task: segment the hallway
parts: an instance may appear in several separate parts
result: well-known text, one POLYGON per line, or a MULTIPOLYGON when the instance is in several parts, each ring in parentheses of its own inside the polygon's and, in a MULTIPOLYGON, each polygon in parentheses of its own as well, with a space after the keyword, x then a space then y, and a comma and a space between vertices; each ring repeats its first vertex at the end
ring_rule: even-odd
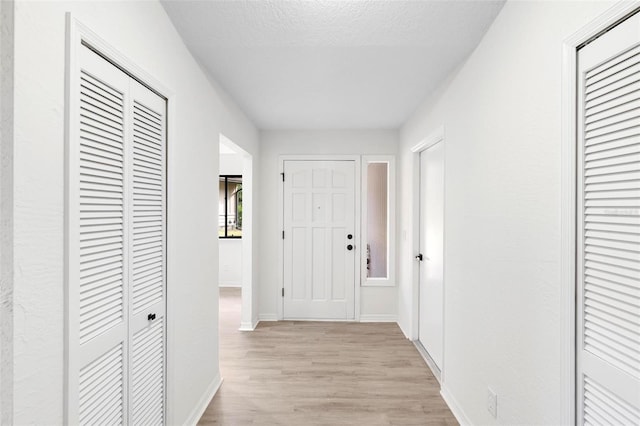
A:
POLYGON ((309 322, 262 322, 254 332, 238 332, 240 305, 240 288, 220 288, 220 362, 223 384, 200 420, 199 425, 221 424, 228 425, 339 425, 457 425, 456 421, 439 394, 439 385, 412 344, 406 340, 396 324, 309 322))

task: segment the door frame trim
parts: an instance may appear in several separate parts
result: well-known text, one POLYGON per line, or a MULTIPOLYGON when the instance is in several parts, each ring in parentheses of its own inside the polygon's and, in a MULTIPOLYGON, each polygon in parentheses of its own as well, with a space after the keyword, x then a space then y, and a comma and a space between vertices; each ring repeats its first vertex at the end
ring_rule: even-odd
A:
POLYGON ((172 162, 174 146, 171 142, 175 139, 175 128, 172 124, 176 109, 176 98, 174 92, 95 32, 88 26, 78 20, 74 14, 66 12, 65 68, 64 155, 64 239, 63 243, 64 285, 64 344, 63 397, 63 416, 65 423, 69 423, 69 411, 75 397, 70 395, 70 369, 77 367, 78 360, 74 351, 70 346, 70 326, 77 326, 77 318, 70 315, 78 308, 70 305, 69 275, 72 268, 69 237, 72 224, 69 214, 71 201, 74 194, 70 194, 70 167, 72 142, 78 138, 79 126, 72 121, 72 114, 77 110, 80 99, 80 95, 72 90, 71 84, 79 80, 79 49, 82 43, 86 44, 100 55, 127 74, 166 100, 166 134, 165 163, 166 171, 165 194, 166 223, 165 248, 166 263, 165 276, 165 325, 166 329, 165 340, 165 419, 167 424, 174 424, 174 410, 171 403, 174 390, 173 378, 174 374, 173 354, 174 350, 170 344, 175 333, 174 308, 170 302, 171 286, 173 275, 170 261, 172 226, 171 218, 174 207, 171 200, 173 199, 172 162))
MULTIPOLYGON (((218 145, 225 145, 233 149, 242 161, 242 171, 241 175, 243 188, 243 222, 242 237, 240 238, 242 263, 241 268, 241 320, 239 326, 239 331, 254 331, 259 320, 254 315, 255 308, 258 299, 256 287, 254 283, 254 260, 255 234, 253 221, 254 217, 255 196, 254 185, 254 156, 220 131, 218 145)), ((218 237, 218 244, 222 241, 218 237)))
POLYGON ((578 72, 577 63, 577 52, 583 46, 618 24, 631 15, 640 11, 640 1, 624 1, 619 2, 566 39, 562 46, 562 70, 561 85, 562 89, 561 110, 561 308, 562 359, 561 358, 562 424, 575 424, 577 405, 576 335, 577 319, 577 274, 576 264, 577 248, 577 190, 576 186, 577 170, 577 97, 578 72))
MULTIPOLYGON (((301 155, 289 154, 289 155, 278 155, 279 173, 284 173, 284 165, 285 161, 354 161, 355 168, 354 181, 355 206, 354 211, 355 216, 354 221, 355 226, 356 242, 361 234, 361 155, 301 155)), ((284 320, 283 309, 283 298, 280 293, 284 287, 284 240, 279 237, 278 252, 278 284, 276 296, 277 298, 277 320, 284 320)), ((360 265, 361 253, 359 244, 356 244, 355 251, 354 278, 354 318, 345 321, 360 321, 360 307, 361 303, 360 288, 360 265)), ((279 230, 284 230, 284 183, 280 182, 278 186, 278 204, 279 208, 278 217, 278 222, 279 230)))
MULTIPOLYGON (((413 229, 419 232, 420 216, 420 154, 439 143, 442 143, 445 149, 443 154, 444 172, 443 228, 443 255, 444 255, 446 246, 446 177, 447 173, 446 162, 445 126, 441 125, 432 132, 426 137, 411 148, 413 167, 412 196, 413 201, 412 216, 413 229)), ((420 271, 419 264, 414 258, 412 270, 412 313, 411 317, 412 323, 410 337, 413 342, 419 342, 419 301, 420 271)), ((432 364, 426 363, 433 372, 435 376, 438 373, 440 383, 442 388, 445 377, 445 347, 444 343, 445 339, 445 303, 446 293, 443 288, 443 355, 442 364, 439 372, 433 370, 432 364)), ((419 237, 415 237, 416 231, 412 237, 412 258, 420 252, 420 244, 419 237)), ((443 287, 446 280, 446 272, 444 269, 446 265, 446 256, 443 257, 443 287)))

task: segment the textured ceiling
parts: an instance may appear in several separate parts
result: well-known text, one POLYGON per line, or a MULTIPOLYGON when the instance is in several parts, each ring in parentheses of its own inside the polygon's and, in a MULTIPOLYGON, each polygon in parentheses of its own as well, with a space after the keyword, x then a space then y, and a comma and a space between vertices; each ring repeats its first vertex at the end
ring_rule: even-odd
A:
POLYGON ((213 78, 225 88, 258 127, 263 129, 382 128, 398 128, 452 70, 471 53, 503 6, 504 0, 446 1, 406 1, 398 0, 376 1, 249 1, 243 0, 219 1, 163 0, 164 7, 192 53, 213 78))

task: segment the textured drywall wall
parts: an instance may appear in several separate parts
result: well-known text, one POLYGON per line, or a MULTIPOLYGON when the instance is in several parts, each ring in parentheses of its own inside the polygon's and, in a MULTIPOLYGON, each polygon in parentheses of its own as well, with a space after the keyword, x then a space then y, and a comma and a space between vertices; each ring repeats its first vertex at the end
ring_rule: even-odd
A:
POLYGON ((65 13, 69 12, 108 43, 150 74, 170 91, 175 107, 169 117, 170 134, 168 164, 168 296, 169 340, 167 405, 170 424, 182 424, 197 414, 198 404, 207 402, 207 392, 218 376, 218 305, 217 301, 218 243, 206 230, 211 228, 211 219, 217 215, 217 192, 210 189, 218 179, 219 135, 222 131, 247 151, 257 156, 258 132, 219 87, 205 75, 184 45, 161 5, 154 1, 115 2, 107 1, 75 2, 47 2, 17 1, 15 12, 15 158, 14 203, 15 207, 14 356, 14 424, 61 424, 63 420, 63 356, 64 292, 63 272, 65 52, 65 13))
POLYGON ((401 130, 400 163, 401 235, 408 235, 400 244, 400 275, 399 306, 400 324, 407 335, 411 335, 413 242, 417 227, 411 217, 414 201, 412 192, 413 160, 409 148, 445 125, 445 301, 444 388, 472 424, 522 424, 559 425, 569 407, 562 407, 562 357, 565 349, 574 343, 562 341, 560 254, 561 246, 560 212, 561 130, 561 50, 563 41, 610 6, 610 2, 518 2, 507 3, 473 54, 438 93, 421 107, 401 130), (498 418, 494 419, 487 410, 487 386, 498 394, 498 418))
MULTIPOLYGON (((355 154, 359 155, 390 154, 395 155, 397 149, 398 135, 397 131, 377 130, 353 130, 299 131, 284 130, 280 131, 264 131, 260 132, 261 148, 261 185, 260 200, 261 210, 259 222, 260 254, 259 264, 261 277, 260 286, 259 317, 264 318, 275 318, 277 314, 277 301, 282 285, 276 266, 281 261, 278 255, 281 239, 281 231, 277 226, 280 222, 279 213, 283 207, 278 205, 279 187, 281 183, 279 156, 292 154, 309 155, 326 155, 355 154)), ((396 315, 396 287, 361 287, 361 315, 389 319, 394 319, 396 315)))
POLYGON ((13 95, 14 21, 13 14, 14 6, 12 1, 2 1, 0 5, 0 424, 12 424, 13 381, 13 223, 13 95))

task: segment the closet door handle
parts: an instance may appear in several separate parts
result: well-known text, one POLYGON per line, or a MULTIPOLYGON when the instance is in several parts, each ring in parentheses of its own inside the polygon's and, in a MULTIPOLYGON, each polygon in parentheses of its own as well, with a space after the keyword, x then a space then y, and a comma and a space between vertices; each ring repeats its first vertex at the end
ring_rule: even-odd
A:
POLYGON ((151 313, 147 315, 149 316, 147 317, 149 321, 152 321, 156 319, 156 315, 155 313, 151 313))

